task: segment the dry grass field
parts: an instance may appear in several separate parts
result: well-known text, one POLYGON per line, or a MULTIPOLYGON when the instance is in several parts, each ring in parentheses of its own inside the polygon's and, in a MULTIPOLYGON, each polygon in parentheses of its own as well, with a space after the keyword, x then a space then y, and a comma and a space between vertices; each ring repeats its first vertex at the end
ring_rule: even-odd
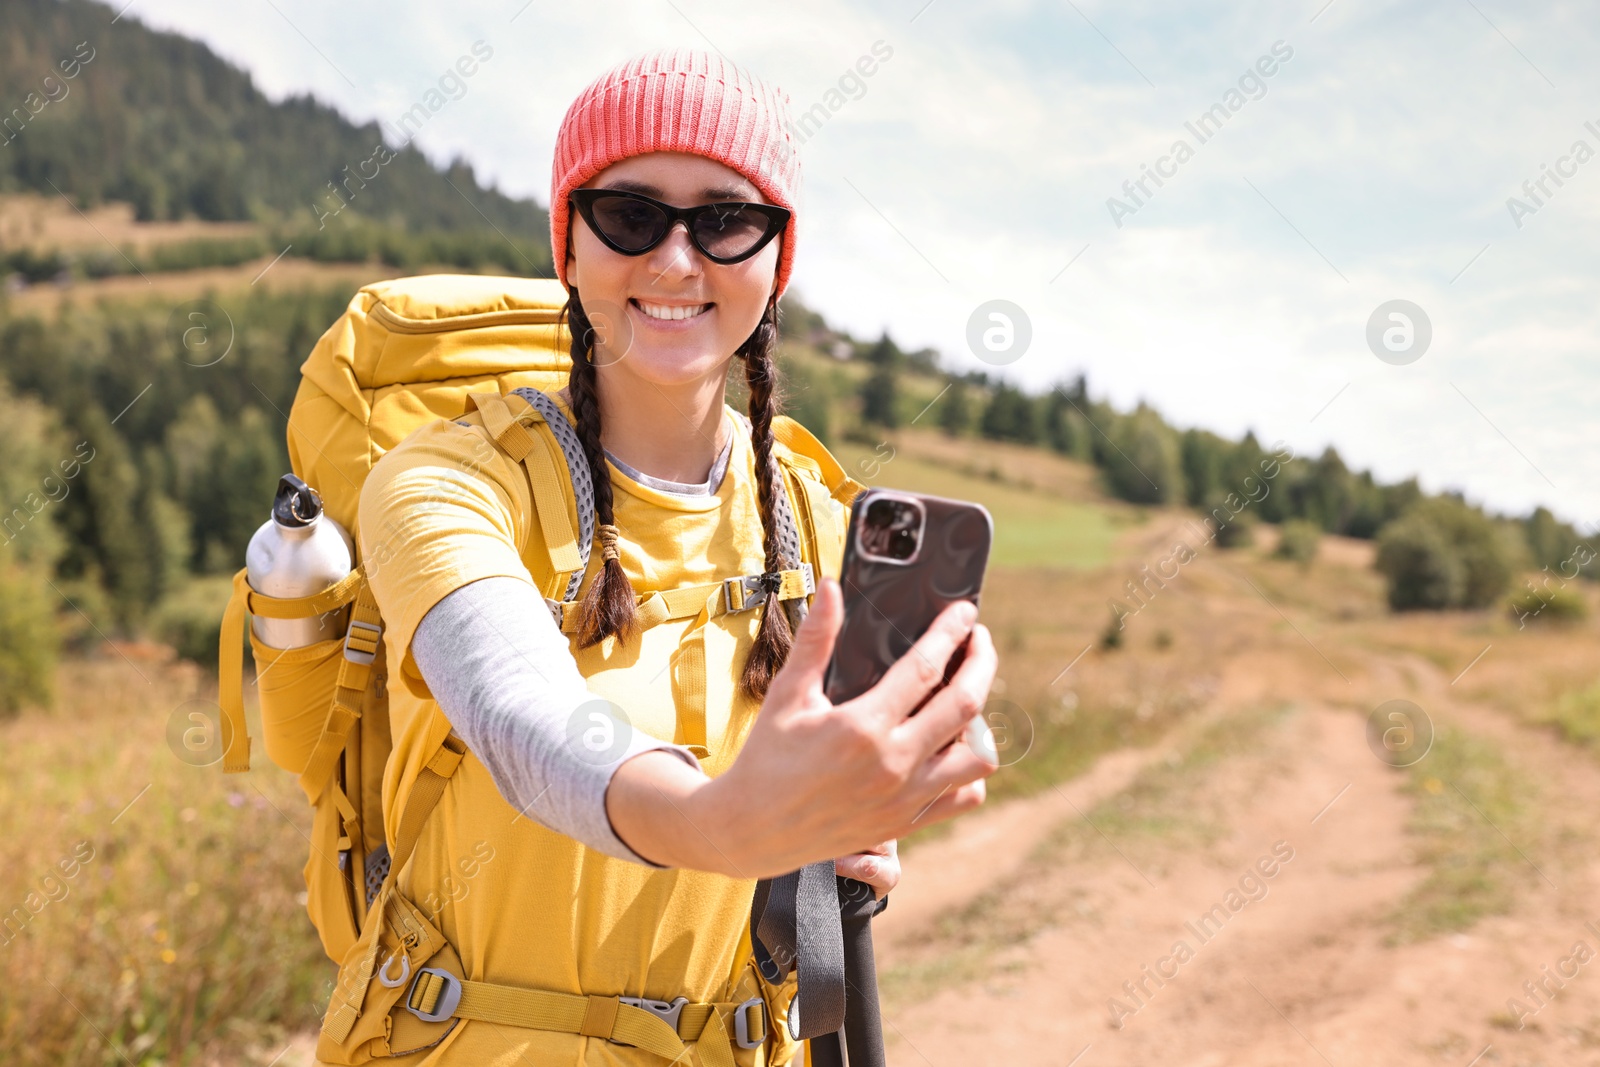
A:
POLYGON ((16 194, 0 197, 0 248, 27 248, 35 251, 91 249, 109 242, 114 246, 144 250, 157 245, 203 238, 229 238, 257 234, 258 226, 247 222, 206 222, 193 219, 175 222, 137 222, 132 205, 113 201, 82 212, 62 197, 16 194))

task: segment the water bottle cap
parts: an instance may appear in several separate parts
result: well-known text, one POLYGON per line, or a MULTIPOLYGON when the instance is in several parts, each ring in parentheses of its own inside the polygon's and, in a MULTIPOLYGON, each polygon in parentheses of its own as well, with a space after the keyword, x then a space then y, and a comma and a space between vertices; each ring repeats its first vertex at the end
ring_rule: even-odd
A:
POLYGON ((323 509, 320 496, 315 489, 292 473, 283 475, 279 483, 272 510, 274 520, 285 527, 298 528, 310 525, 320 517, 323 509))

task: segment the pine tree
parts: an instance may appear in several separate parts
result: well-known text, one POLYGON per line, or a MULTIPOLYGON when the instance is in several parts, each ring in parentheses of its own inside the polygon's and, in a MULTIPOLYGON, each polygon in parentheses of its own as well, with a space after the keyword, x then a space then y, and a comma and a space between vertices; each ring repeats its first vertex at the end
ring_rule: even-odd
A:
POLYGON ((899 388, 898 375, 904 356, 885 331, 881 338, 868 352, 867 357, 872 369, 860 388, 861 416, 863 423, 890 429, 900 426, 898 407, 899 388))
POLYGON ((947 436, 954 437, 964 436, 969 432, 972 418, 971 405, 967 384, 963 379, 952 377, 949 382, 941 403, 938 419, 941 428, 947 436))
POLYGON ((980 425, 982 435, 990 439, 1030 444, 1036 443, 1040 438, 1039 415, 1034 399, 1014 386, 1002 381, 995 388, 983 413, 980 425))

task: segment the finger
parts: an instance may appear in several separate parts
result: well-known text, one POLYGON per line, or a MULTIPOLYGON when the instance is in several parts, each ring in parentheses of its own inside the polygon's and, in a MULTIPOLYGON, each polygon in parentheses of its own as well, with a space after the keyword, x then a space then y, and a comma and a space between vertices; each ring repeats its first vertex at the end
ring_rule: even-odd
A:
MULTIPOLYGON (((991 635, 987 627, 980 624, 973 627, 966 656, 948 685, 933 695, 916 716, 907 719, 895 728, 924 756, 936 752, 965 731, 970 720, 981 713, 993 682, 998 662, 991 635)), ((967 745, 957 746, 971 751, 967 745)))
POLYGON ((958 741, 930 757, 919 770, 914 779, 924 792, 953 789, 992 774, 999 769, 999 765, 991 762, 965 744, 958 741))
POLYGON ((836 874, 870 883, 881 877, 883 859, 869 853, 854 853, 835 859, 836 874))
MULTIPOLYGON (((800 690, 813 686, 821 688, 843 618, 842 596, 837 580, 823 576, 819 581, 808 613, 795 636, 785 664, 773 681, 774 688, 787 687, 800 690)), ((767 705, 774 708, 787 702, 768 698, 767 705)))
POLYGON ((960 744, 937 757, 918 779, 918 784, 912 788, 913 803, 918 803, 911 816, 915 827, 920 828, 927 824, 928 813, 939 810, 951 795, 957 795, 994 773, 997 768, 960 744))
POLYGON ((878 684, 869 693, 898 719, 908 717, 943 680, 947 663, 972 630, 976 616, 976 605, 963 599, 946 607, 913 646, 890 667, 878 684))
POLYGON ((835 859, 836 874, 870 885, 876 897, 880 897, 894 888, 899 879, 898 863, 869 854, 857 853, 835 859))
POLYGON ((918 814, 908 826, 907 831, 920 830, 968 812, 982 805, 986 796, 986 782, 980 778, 957 788, 947 789, 918 814))

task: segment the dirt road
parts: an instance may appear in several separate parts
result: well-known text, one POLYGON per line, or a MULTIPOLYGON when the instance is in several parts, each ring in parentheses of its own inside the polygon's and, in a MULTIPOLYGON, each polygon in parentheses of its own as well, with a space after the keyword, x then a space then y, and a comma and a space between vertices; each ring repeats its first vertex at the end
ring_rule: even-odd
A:
MULTIPOLYGON (((1071 784, 985 811, 905 856, 903 884, 877 925, 891 1063, 899 1067, 1016 1063, 1111 1067, 1118 1065, 1600 1064, 1600 913, 1593 813, 1600 796, 1595 759, 1469 687, 1432 658, 1408 650, 1418 639, 1392 627, 1317 625, 1316 613, 1240 601, 1231 623, 1260 635, 1221 664, 1223 683, 1206 709, 1151 749, 1113 751, 1071 784), (1376 757, 1366 737, 1369 710, 1397 696, 1415 701, 1455 746, 1398 771, 1376 757), (1473 869, 1470 843, 1501 858, 1473 869), (1481 798, 1502 793, 1513 820, 1481 798)), ((1472 647, 1474 621, 1436 623, 1457 638, 1448 649, 1472 647)), ((1514 645, 1498 657, 1501 672, 1529 671, 1514 645)))

